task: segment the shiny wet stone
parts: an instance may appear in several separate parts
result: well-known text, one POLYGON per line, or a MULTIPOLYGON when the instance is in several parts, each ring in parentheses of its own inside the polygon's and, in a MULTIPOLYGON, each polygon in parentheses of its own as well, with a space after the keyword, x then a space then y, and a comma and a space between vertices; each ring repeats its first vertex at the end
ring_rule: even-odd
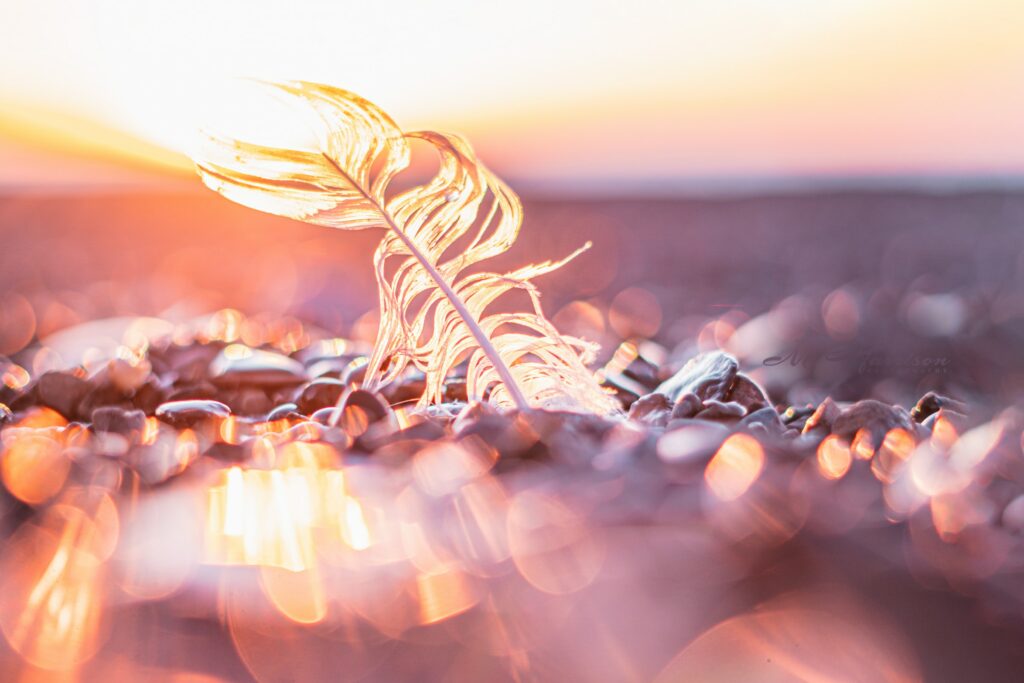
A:
POLYGON ((190 427, 207 420, 226 418, 232 414, 228 406, 218 401, 210 400, 184 400, 167 402, 159 406, 156 411, 156 417, 162 421, 177 428, 190 427))
POLYGON ((225 347, 209 364, 209 375, 214 384, 224 387, 235 387, 243 385, 266 387, 277 387, 299 385, 308 380, 305 367, 297 360, 274 352, 250 348, 236 343, 225 347))

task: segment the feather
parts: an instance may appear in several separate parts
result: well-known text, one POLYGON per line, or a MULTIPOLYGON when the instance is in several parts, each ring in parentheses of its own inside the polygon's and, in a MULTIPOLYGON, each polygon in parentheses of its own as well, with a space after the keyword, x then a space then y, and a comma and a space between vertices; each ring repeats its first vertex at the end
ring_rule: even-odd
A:
POLYGON ((543 407, 602 413, 616 412, 616 404, 585 365, 594 357, 594 345, 559 333, 541 311, 540 296, 531 279, 561 267, 590 245, 561 260, 533 264, 505 274, 465 271, 508 250, 518 237, 523 211, 517 195, 478 161, 468 142, 457 136, 428 131, 405 133, 378 107, 348 91, 306 82, 267 84, 300 103, 313 115, 319 148, 318 152, 268 147, 209 134, 194 160, 204 184, 231 200, 259 210, 325 226, 347 230, 377 228, 386 230, 374 258, 381 310, 378 336, 363 386, 378 387, 397 379, 411 363, 427 376, 420 406, 442 401, 444 382, 458 363, 468 359, 467 390, 470 398, 518 408, 543 407), (412 140, 429 144, 439 153, 439 172, 430 181, 398 193, 389 193, 392 180, 410 165, 412 140), (525 293, 530 306, 523 312, 487 313, 496 300, 514 291, 525 293))

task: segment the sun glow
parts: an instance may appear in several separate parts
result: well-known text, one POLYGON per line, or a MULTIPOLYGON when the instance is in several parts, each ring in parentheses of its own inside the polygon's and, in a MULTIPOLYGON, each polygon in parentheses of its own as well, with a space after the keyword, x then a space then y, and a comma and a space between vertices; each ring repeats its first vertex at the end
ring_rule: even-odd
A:
MULTIPOLYGON (((8 65, 0 77, 0 137, 87 154, 100 153, 161 168, 187 169, 188 163, 153 146, 186 152, 198 123, 209 123, 211 104, 221 101, 227 77, 306 78, 338 83, 372 98, 416 128, 426 123, 471 136, 482 156, 510 177, 578 184, 626 178, 638 182, 730 174, 781 176, 812 173, 1021 172, 1024 162, 1018 146, 1004 144, 1020 133, 1024 112, 1024 45, 1014 29, 1024 18, 1024 5, 1013 0, 895 0, 810 0, 662 3, 520 3, 514 12, 486 4, 455 1, 443 8, 417 3, 347 5, 298 2, 286 5, 188 0, 166 10, 144 3, 78 3, 50 0, 23 6, 0 25, 0 55, 8 65), (28 116, 25 102, 48 114, 28 116), (381 49, 385 29, 387 43, 404 49, 381 49)), ((0 157, 22 154, 0 143, 0 157)))

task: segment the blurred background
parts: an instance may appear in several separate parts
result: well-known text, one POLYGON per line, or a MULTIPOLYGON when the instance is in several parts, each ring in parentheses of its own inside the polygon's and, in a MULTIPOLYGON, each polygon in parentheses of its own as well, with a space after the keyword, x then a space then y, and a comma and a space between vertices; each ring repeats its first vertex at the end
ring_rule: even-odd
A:
POLYGON ((4 6, 0 31, 0 207, 0 355, 10 356, 61 328, 98 317, 139 313, 179 319, 229 306, 249 314, 294 315, 338 333, 371 328, 376 299, 369 265, 376 234, 342 234, 256 214, 201 189, 185 155, 196 128, 218 114, 241 125, 271 115, 224 95, 229 77, 296 78, 340 84, 378 103, 406 129, 425 127, 467 134, 484 160, 524 195, 526 218, 520 242, 496 267, 561 256, 589 238, 594 249, 542 283, 547 310, 563 328, 603 342, 609 354, 624 337, 655 338, 669 349, 720 346, 732 351, 766 383, 791 390, 808 381, 807 399, 877 397, 909 402, 929 387, 1003 403, 1019 397, 1024 381, 1019 346, 1024 325, 1024 145, 1024 5, 1013 0, 830 0, 516 3, 514 7, 486 3, 184 2, 161 8, 136 3, 43 1, 4 6))

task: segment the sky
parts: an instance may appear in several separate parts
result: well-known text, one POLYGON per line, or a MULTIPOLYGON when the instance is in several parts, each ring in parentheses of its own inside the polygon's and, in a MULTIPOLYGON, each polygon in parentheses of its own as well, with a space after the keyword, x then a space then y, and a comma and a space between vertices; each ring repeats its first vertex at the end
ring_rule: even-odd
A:
MULTIPOLYGON (((232 111, 224 80, 236 76, 323 81, 353 90, 378 103, 406 129, 428 128, 465 133, 490 167, 530 188, 613 192, 704 183, 876 177, 1021 177, 1024 166, 1024 3, 1019 0, 618 0, 414 1, 370 2, 294 0, 279 2, 188 0, 157 4, 106 0, 4 0, 0 22, 0 184, 72 183, 77 178, 119 180, 188 169, 180 154, 215 110, 232 111), (82 172, 99 156, 108 161, 102 174, 82 172)), ((233 109, 239 120, 254 113, 233 109)))

